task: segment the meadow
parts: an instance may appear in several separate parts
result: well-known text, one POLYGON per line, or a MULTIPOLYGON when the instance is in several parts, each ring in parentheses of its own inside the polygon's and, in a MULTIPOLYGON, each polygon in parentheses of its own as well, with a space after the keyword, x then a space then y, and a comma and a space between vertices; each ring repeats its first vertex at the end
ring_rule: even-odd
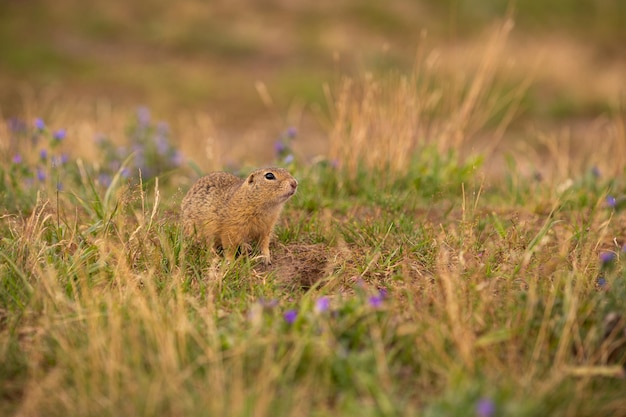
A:
MULTIPOLYGON (((626 223, 623 216, 626 200, 626 133, 624 110, 602 103, 606 112, 591 123, 594 140, 580 140, 572 130, 542 126, 522 131, 518 115, 531 99, 532 77, 508 78, 502 58, 507 53, 513 20, 503 18, 493 27, 462 76, 449 78, 450 67, 428 48, 418 50, 412 67, 342 75, 320 88, 326 101, 321 132, 328 145, 311 157, 306 126, 284 124, 263 154, 264 164, 287 167, 299 181, 298 193, 287 202, 272 244, 272 266, 264 267, 254 251, 230 262, 183 237, 178 208, 186 190, 204 171, 222 168, 243 176, 259 161, 232 163, 243 150, 224 154, 220 128, 200 111, 161 122, 148 107, 120 108, 101 102, 89 104, 27 98, 22 115, 0 124, 0 415, 31 416, 333 416, 626 416, 626 223)), ((266 104, 273 100, 259 88, 266 104)))

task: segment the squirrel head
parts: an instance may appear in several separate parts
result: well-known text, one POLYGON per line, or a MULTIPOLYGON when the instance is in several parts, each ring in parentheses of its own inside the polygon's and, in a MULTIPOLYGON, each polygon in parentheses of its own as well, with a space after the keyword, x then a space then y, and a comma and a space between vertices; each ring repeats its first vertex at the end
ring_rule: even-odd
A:
POLYGON ((263 200, 268 204, 282 204, 295 194, 297 189, 298 183, 296 179, 285 169, 272 167, 273 168, 265 168, 253 171, 246 179, 243 184, 247 188, 252 191, 259 200, 263 200))

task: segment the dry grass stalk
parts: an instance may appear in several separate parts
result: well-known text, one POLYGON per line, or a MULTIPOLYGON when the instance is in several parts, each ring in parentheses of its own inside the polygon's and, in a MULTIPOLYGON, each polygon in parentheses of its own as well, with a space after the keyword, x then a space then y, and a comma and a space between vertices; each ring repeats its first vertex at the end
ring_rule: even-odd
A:
POLYGON ((505 108, 504 114, 493 135, 488 148, 492 152, 511 120, 529 83, 525 82, 511 93, 504 94, 497 91, 496 81, 507 39, 513 27, 512 21, 507 20, 497 27, 486 46, 481 64, 467 81, 451 82, 440 75, 436 59, 419 53, 414 71, 408 75, 401 75, 380 80, 368 73, 361 79, 344 78, 339 87, 337 97, 333 104, 334 114, 334 124, 330 133, 330 158, 334 160, 354 178, 360 166, 366 169, 389 169, 391 176, 406 173, 415 155, 424 144, 435 144, 440 152, 460 149, 487 125, 497 112, 505 108))

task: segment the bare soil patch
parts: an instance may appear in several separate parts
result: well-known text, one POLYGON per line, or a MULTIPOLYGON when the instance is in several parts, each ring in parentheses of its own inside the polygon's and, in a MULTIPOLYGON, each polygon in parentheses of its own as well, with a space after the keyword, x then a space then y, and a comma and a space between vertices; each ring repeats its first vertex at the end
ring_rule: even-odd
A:
POLYGON ((328 267, 329 267, 328 256, 331 248, 323 244, 292 244, 294 245, 282 246, 274 250, 273 268, 280 280, 284 282, 286 286, 307 290, 329 274, 328 267))

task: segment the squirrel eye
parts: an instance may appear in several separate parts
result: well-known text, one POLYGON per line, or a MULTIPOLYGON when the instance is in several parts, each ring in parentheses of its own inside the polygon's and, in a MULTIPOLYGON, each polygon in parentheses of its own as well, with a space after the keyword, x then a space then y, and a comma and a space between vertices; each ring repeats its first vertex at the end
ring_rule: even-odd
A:
POLYGON ((270 172, 265 174, 265 178, 269 180, 273 180, 276 179, 275 175, 272 173, 270 172))

